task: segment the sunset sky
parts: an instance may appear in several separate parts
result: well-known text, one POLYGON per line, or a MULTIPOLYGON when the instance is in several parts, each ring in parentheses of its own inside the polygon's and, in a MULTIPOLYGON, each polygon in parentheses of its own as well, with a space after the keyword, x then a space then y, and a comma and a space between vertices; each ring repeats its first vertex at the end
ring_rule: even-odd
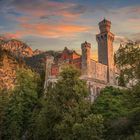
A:
POLYGON ((0 0, 0 34, 8 36, 13 38, 17 38, 22 40, 26 42, 34 49, 39 48, 37 49, 50 50, 61 50, 66 46, 72 49, 80 50, 80 46, 82 42, 87 41, 92 44, 92 49, 95 53, 97 49, 97 44, 95 39, 95 35, 99 32, 98 26, 98 22, 102 20, 104 17, 112 22, 112 27, 111 31, 115 34, 116 38, 115 39, 114 48, 118 46, 121 41, 125 41, 128 39, 140 40, 140 0, 0 0))

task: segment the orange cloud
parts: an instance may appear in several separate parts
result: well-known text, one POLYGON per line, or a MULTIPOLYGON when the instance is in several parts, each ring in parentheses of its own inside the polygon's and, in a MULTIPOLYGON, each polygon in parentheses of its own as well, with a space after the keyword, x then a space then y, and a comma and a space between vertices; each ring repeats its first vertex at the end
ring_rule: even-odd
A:
POLYGON ((76 34, 77 33, 89 31, 91 28, 91 27, 76 25, 60 25, 62 24, 57 25, 51 24, 38 23, 34 24, 25 23, 21 24, 21 25, 24 30, 22 30, 22 33, 28 35, 26 34, 31 35, 33 35, 46 36, 51 38, 71 36, 75 36, 76 34))
POLYGON ((23 37, 22 36, 22 33, 17 31, 18 32, 12 33, 7 33, 9 32, 5 33, 4 32, 4 37, 12 39, 19 38, 23 37))

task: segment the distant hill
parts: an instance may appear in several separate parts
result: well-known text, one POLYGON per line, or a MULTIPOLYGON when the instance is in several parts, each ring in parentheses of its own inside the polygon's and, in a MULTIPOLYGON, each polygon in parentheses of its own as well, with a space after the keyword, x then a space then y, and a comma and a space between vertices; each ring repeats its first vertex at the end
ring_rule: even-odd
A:
POLYGON ((20 57, 29 57, 33 55, 33 50, 26 44, 18 40, 13 39, 11 40, 1 40, 1 49, 3 49, 9 51, 15 55, 15 56, 20 57))
POLYGON ((46 56, 49 55, 53 56, 55 61, 57 61, 57 60, 60 56, 61 53, 60 52, 52 51, 45 51, 47 52, 42 52, 38 54, 34 55, 31 57, 26 57, 24 58, 25 62, 29 67, 33 69, 37 72, 41 74, 44 73, 45 73, 45 66, 46 56))
MULTIPOLYGON (((35 64, 37 65, 35 66, 40 65, 41 60, 39 60, 43 58, 40 58, 40 54, 44 52, 37 49, 34 51, 32 50, 30 46, 23 42, 19 40, 15 39, 8 39, 4 37, 1 36, 0 39, 0 49, 3 50, 7 51, 8 52, 13 56, 18 59, 21 59, 27 63, 29 67, 30 66, 32 68, 33 65, 33 67, 35 70, 39 68, 35 67, 34 66, 34 62, 35 64), (37 60, 36 57, 33 56, 37 56, 37 60), (31 62, 28 61, 33 61, 31 62), (33 64, 31 65, 29 64, 33 64)), ((44 57, 45 57, 45 55, 41 55, 44 57)))

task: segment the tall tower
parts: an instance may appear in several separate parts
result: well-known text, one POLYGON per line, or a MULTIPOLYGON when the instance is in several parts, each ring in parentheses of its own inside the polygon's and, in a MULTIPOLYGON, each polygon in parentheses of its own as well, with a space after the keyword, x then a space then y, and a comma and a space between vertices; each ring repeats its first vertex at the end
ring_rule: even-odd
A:
POLYGON ((54 57, 52 56, 46 56, 46 61, 45 65, 46 63, 45 70, 45 79, 44 88, 48 87, 47 86, 47 82, 49 78, 51 75, 51 67, 54 61, 54 57))
POLYGON ((90 76, 90 67, 91 63, 90 65, 91 61, 91 57, 90 59, 91 51, 91 44, 85 41, 85 42, 81 44, 82 54, 82 74, 88 76, 90 76))
POLYGON ((107 78, 108 76, 108 82, 112 84, 114 83, 114 64, 113 49, 114 34, 110 32, 111 24, 111 22, 105 19, 103 21, 99 22, 99 25, 100 33, 96 35, 96 39, 98 43, 98 59, 99 63, 101 63, 108 66, 108 71, 107 76, 108 74, 107 78))

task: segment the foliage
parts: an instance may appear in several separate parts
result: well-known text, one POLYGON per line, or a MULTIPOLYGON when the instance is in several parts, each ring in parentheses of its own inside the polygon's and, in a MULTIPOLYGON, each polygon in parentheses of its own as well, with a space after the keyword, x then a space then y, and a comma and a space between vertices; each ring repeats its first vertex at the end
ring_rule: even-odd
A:
POLYGON ((5 114, 5 110, 7 106, 8 100, 8 93, 6 91, 2 90, 0 92, 0 140, 3 138, 4 130, 4 121, 6 118, 5 114))
POLYGON ((74 124, 73 128, 73 132, 75 136, 74 138, 77 140, 86 140, 84 139, 93 140, 102 140, 103 131, 104 127, 103 122, 103 117, 101 115, 97 115, 91 114, 86 118, 84 119, 82 123, 78 123, 74 124))
POLYGON ((1 139, 6 140, 17 140, 21 139, 38 140, 85 140, 85 139, 92 140, 135 140, 139 139, 140 133, 140 84, 135 85, 132 89, 119 89, 112 87, 107 87, 102 91, 93 104, 88 101, 88 90, 85 82, 79 79, 80 73, 75 69, 71 67, 66 67, 60 75, 61 77, 56 84, 52 88, 52 84, 48 89, 45 98, 39 93, 43 92, 41 88, 40 89, 41 83, 39 76, 35 73, 30 70, 24 69, 18 70, 17 79, 17 85, 14 91, 9 95, 1 91, 0 98, 0 132, 1 139))
POLYGON ((90 103, 86 98, 88 95, 88 91, 85 82, 79 79, 80 74, 75 68, 69 67, 70 68, 65 68, 61 74, 60 73, 61 77, 53 88, 49 87, 47 92, 46 95, 46 99, 44 102, 44 106, 39 115, 39 117, 37 121, 37 129, 34 138, 38 140, 45 140, 43 139, 50 140, 72 140, 79 139, 83 140, 87 137, 89 140, 95 138, 93 139, 97 140, 102 138, 103 125, 103 121, 102 116, 98 115, 91 114, 90 111, 90 103))
POLYGON ((133 43, 128 43, 125 45, 121 45, 117 52, 115 54, 115 62, 117 66, 118 66, 121 71, 122 75, 120 76, 124 75, 124 80, 126 83, 135 79, 140 80, 140 47, 138 43, 137 43, 131 42, 133 43))
POLYGON ((128 105, 124 102, 127 102, 127 97, 125 97, 130 95, 126 93, 128 92, 127 91, 118 89, 119 88, 110 87, 106 87, 105 89, 101 91, 99 98, 98 96, 95 102, 92 106, 92 108, 93 112, 98 114, 98 113, 103 115, 106 119, 114 119, 120 116, 122 116, 126 114, 127 112, 127 107, 128 105))
POLYGON ((101 91, 100 96, 98 96, 95 102, 92 106, 92 112, 95 114, 100 114, 103 116, 105 129, 104 134, 104 139, 109 140, 134 140, 139 138, 140 134, 140 89, 140 85, 139 83, 131 89, 117 89, 113 87, 107 87, 103 90, 101 91))
POLYGON ((9 139, 18 140, 22 138, 23 137, 28 137, 29 133, 30 130, 33 122, 32 117, 33 112, 35 108, 38 103, 38 86, 39 76, 35 74, 35 73, 28 69, 20 69, 17 73, 17 84, 14 90, 9 98, 8 107, 7 105, 6 113, 5 126, 5 130, 6 130, 4 139, 8 140, 9 139))

